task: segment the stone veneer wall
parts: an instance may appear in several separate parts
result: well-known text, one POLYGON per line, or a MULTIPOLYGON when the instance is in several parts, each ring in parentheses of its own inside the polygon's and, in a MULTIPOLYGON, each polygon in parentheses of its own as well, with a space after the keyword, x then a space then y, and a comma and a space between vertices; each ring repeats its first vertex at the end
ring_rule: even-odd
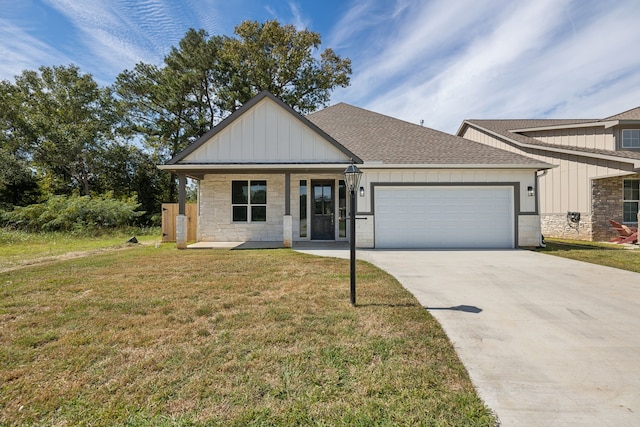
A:
POLYGON ((568 223, 566 213, 556 214, 541 214, 542 228, 542 233, 547 237, 563 238, 580 240, 607 241, 618 235, 611 227, 609 221, 611 219, 622 222, 623 210, 623 180, 628 179, 640 178, 640 174, 618 177, 593 179, 591 191, 592 201, 592 213, 581 212, 581 219, 579 225, 568 223))
POLYGON ((592 180, 593 220, 593 240, 598 241, 607 241, 617 236, 617 234, 611 227, 609 221, 611 219, 622 223, 623 211, 623 181, 626 179, 640 178, 640 174, 626 176, 598 179, 592 180))
POLYGON ((567 213, 557 214, 543 214, 540 216, 542 233, 545 237, 551 237, 578 240, 592 240, 592 228, 591 215, 582 211, 581 214, 580 223, 572 223, 567 220, 567 213))
POLYGON ((200 181, 199 198, 198 241, 228 241, 232 242, 249 241, 283 241, 284 191, 284 175, 272 174, 259 175, 225 174, 210 174, 200 181), (267 222, 240 223, 232 221, 231 192, 231 180, 267 180, 267 222))
POLYGON ((536 247, 540 245, 541 241, 540 217, 537 215, 519 215, 518 220, 518 238, 517 247, 536 247))

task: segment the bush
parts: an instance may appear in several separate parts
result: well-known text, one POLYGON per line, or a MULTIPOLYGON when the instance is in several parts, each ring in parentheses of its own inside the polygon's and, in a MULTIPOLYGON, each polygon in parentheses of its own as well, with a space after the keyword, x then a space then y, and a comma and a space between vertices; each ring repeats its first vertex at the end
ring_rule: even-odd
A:
POLYGON ((136 211, 140 206, 134 197, 122 200, 115 199, 111 193, 97 196, 52 196, 46 202, 23 207, 16 207, 13 211, 2 213, 2 221, 5 226, 9 225, 19 229, 30 231, 66 231, 95 230, 115 228, 130 225, 145 212, 136 211))

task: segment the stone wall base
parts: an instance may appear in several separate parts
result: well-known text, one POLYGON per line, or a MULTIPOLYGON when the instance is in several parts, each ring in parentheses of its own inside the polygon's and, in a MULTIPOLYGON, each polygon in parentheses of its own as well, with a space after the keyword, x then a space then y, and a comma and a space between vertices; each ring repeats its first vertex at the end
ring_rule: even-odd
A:
POLYGON ((576 240, 584 240, 588 241, 592 240, 592 220, 591 215, 581 212, 580 221, 575 223, 568 220, 566 212, 562 214, 545 214, 541 215, 541 224, 542 234, 547 237, 576 240))

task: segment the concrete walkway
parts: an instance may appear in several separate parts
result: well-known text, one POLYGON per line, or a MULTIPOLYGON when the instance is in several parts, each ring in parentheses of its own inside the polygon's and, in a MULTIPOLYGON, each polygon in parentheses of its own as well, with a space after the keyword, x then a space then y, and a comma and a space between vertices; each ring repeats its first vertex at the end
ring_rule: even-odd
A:
MULTIPOLYGON (((640 274, 578 262, 523 250, 499 251, 398 251, 358 250, 358 257, 371 262, 396 277, 441 324, 453 343, 482 399, 497 414, 503 426, 640 426, 640 274)), ((348 258, 348 250, 316 250, 301 247, 300 251, 318 255, 348 258)))

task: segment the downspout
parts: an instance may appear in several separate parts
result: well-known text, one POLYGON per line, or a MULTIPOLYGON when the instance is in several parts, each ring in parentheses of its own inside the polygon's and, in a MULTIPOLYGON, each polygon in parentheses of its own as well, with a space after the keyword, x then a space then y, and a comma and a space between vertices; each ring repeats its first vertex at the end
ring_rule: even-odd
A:
MULTIPOLYGON (((539 179, 544 176, 548 173, 548 169, 544 169, 541 174, 537 173, 541 171, 537 171, 535 175, 536 179, 535 186, 536 184, 535 205, 535 211, 540 219, 541 214, 539 204, 540 191, 539 190, 540 186, 539 179)), ((541 231, 539 244, 541 248, 546 246, 543 235, 541 231)), ((542 226, 541 219, 540 220, 540 226, 542 226)))

